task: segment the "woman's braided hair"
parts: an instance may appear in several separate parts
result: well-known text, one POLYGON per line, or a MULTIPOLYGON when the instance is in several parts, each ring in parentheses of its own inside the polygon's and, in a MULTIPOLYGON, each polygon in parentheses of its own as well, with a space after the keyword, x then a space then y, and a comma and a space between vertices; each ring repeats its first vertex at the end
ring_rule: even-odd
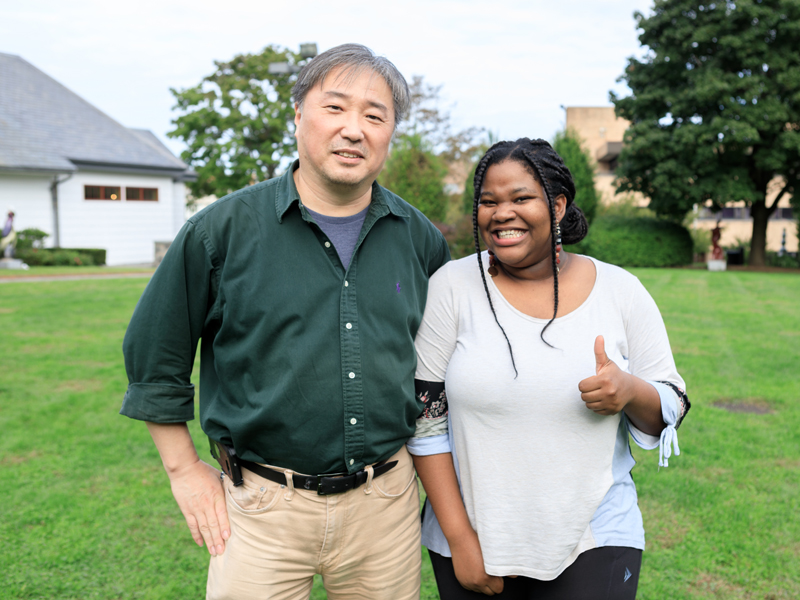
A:
POLYGON ((504 335, 510 352, 515 374, 518 374, 510 342, 497 317, 487 285, 484 266, 482 259, 477 217, 481 190, 488 167, 511 159, 525 167, 543 188, 545 194, 551 221, 551 255, 554 284, 554 309, 553 316, 541 331, 541 338, 544 343, 552 347, 544 338, 544 333, 556 317, 558 309, 558 273, 556 259, 556 230, 555 199, 562 194, 566 197, 567 205, 565 214, 561 222, 561 236, 563 244, 574 244, 582 240, 588 232, 588 224, 580 208, 574 204, 575 188, 571 173, 562 160, 549 143, 542 139, 531 140, 527 138, 522 138, 513 142, 505 141, 494 144, 478 162, 474 178, 473 221, 473 233, 480 271, 486 295, 496 322, 504 335))

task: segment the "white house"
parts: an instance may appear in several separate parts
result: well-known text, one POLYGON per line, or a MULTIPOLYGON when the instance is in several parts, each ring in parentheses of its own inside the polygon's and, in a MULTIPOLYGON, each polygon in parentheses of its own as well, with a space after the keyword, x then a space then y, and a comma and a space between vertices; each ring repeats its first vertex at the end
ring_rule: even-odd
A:
POLYGON ((170 242, 185 221, 185 182, 197 176, 186 164, 176 157, 149 131, 126 128, 18 56, 0 53, 0 213, 13 206, 16 230, 35 227, 49 233, 48 245, 69 248, 105 248, 109 265, 153 262, 156 242, 170 242))

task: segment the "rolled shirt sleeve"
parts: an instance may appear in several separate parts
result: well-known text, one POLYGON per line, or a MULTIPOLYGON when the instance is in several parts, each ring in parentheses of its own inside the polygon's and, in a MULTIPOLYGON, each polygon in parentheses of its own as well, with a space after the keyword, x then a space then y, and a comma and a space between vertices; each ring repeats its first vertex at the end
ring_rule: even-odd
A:
POLYGON ((134 419, 163 423, 185 422, 194 418, 194 387, 190 381, 198 341, 215 308, 215 253, 201 225, 189 220, 175 238, 162 262, 146 288, 135 309, 123 341, 123 351, 129 383, 120 413, 134 419))
POLYGON ((630 358, 630 372, 651 384, 660 396, 662 418, 666 425, 658 437, 644 433, 628 421, 629 432, 635 443, 644 449, 652 449, 659 448, 659 466, 668 466, 668 458, 673 454, 680 455, 676 430, 688 410, 690 404, 684 391, 685 383, 677 371, 663 319, 653 299, 638 281, 626 319, 626 329, 629 338, 630 358))

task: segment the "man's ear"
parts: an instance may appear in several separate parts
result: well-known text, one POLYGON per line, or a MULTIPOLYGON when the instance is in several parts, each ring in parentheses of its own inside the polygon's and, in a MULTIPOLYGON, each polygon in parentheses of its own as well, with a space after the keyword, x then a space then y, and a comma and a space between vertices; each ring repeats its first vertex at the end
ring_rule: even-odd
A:
POLYGON ((298 127, 301 117, 301 108, 300 104, 296 102, 294 105, 295 113, 294 122, 296 127, 297 125, 298 127))
POLYGON ((555 200, 555 213, 556 221, 559 222, 563 219, 566 212, 567 204, 567 200, 565 195, 561 193, 555 200))

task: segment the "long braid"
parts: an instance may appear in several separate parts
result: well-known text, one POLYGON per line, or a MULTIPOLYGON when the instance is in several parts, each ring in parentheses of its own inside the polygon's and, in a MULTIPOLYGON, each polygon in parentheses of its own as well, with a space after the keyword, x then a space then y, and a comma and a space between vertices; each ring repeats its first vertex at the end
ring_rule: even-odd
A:
POLYGON ((486 279, 482 256, 478 226, 477 216, 479 204, 480 191, 485 173, 490 163, 493 152, 497 150, 498 146, 502 147, 503 142, 493 145, 481 160, 477 166, 474 181, 475 196, 473 202, 473 233, 480 273, 487 298, 496 323, 501 330, 508 346, 516 379, 518 375, 512 348, 510 341, 503 327, 499 322, 491 297, 486 279))
POLYGON ((537 174, 537 178, 542 183, 546 198, 551 221, 551 257, 554 286, 554 308, 553 317, 549 320, 540 333, 540 337, 544 343, 553 348, 551 344, 544 339, 544 332, 553 322, 557 316, 558 306, 558 273, 556 243, 556 238, 557 224, 555 212, 554 197, 548 180, 543 176, 542 169, 532 154, 526 151, 524 154, 537 174))

